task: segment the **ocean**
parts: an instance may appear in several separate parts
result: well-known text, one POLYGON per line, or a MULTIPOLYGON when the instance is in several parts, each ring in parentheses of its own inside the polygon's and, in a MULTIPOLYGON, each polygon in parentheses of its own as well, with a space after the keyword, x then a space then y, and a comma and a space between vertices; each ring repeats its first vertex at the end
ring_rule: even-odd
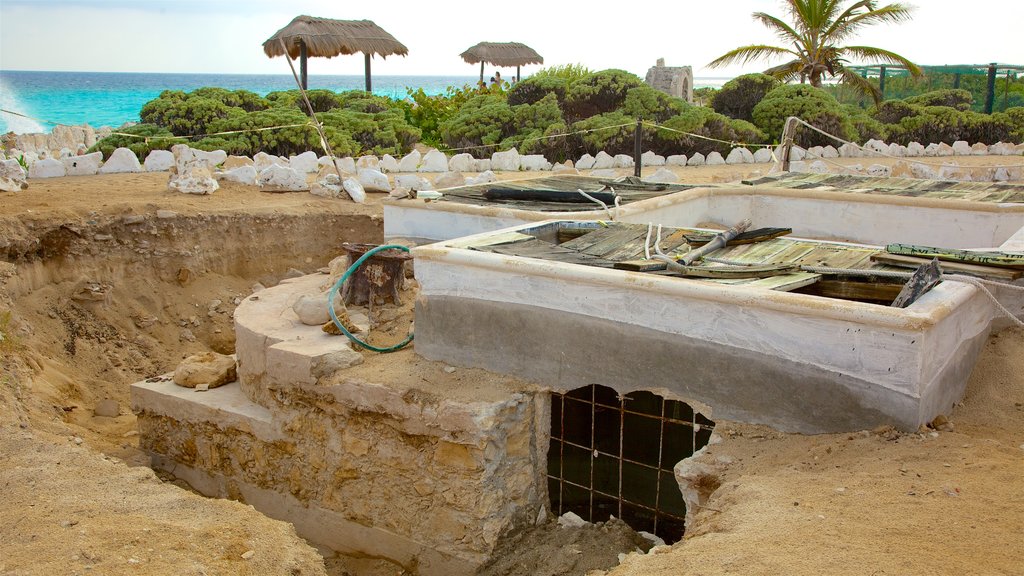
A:
MULTIPOLYGON (((0 110, 14 112, 31 118, 0 112, 0 134, 12 131, 18 133, 49 132, 55 124, 105 126, 119 126, 127 122, 138 122, 141 107, 165 90, 189 91, 206 86, 215 86, 233 90, 244 89, 263 95, 273 91, 295 89, 295 82, 291 75, 140 73, 58 72, 0 70, 0 110)), ((449 86, 473 85, 477 76, 372 76, 373 93, 398 99, 406 97, 408 88, 423 88, 427 94, 441 94, 449 86)), ((308 77, 309 88, 339 91, 364 89, 363 75, 312 75, 308 77)), ((695 78, 695 86, 721 86, 728 78, 695 78)))

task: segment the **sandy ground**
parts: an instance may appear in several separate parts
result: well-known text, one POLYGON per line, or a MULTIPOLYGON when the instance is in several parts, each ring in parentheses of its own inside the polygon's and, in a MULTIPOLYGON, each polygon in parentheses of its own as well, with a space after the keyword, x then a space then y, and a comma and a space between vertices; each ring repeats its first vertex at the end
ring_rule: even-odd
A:
MULTIPOLYGON (((176 271, 102 264, 109 247, 90 233, 161 209, 194 219, 245 216, 307 219, 326 215, 344 225, 355 241, 379 241, 380 194, 362 206, 302 194, 269 194, 231 184, 209 197, 167 192, 165 173, 66 178, 36 181, 24 193, 0 195, 0 400, 0 574, 321 574, 325 561, 284 523, 270 520, 243 504, 205 499, 155 477, 137 446, 134 417, 127 408, 129 383, 172 369, 183 356, 205 350, 232 351, 231 316, 235 300, 248 295, 254 282, 274 283, 290 268, 311 272, 337 254, 323 254, 323 259, 275 257, 273 275, 256 266, 201 270, 186 282, 175 281, 176 271), (71 298, 82 287, 78 277, 112 279, 109 296, 96 302, 71 298), (93 409, 104 398, 119 403, 116 417, 95 416, 93 409), (98 247, 91 253, 70 255, 63 250, 70 241, 98 247)), ((905 435, 886 430, 808 437, 726 422, 718 423, 721 440, 701 458, 715 467, 721 483, 680 544, 630 556, 609 574, 1024 574, 1024 331, 1008 329, 989 340, 971 380, 967 395, 945 429, 905 435)), ((553 532, 508 551, 523 561, 493 565, 490 574, 582 574, 594 566, 568 562, 566 554, 591 554, 577 535, 553 532)), ((677 168, 687 182, 719 182, 766 173, 768 165, 677 168)), ((329 574, 395 574, 395 568, 373 560, 327 558, 329 574)), ((1017 158, 962 158, 977 165, 1020 162, 1017 158)), ((189 228, 197 242, 242 242, 233 238, 210 239, 189 228)))

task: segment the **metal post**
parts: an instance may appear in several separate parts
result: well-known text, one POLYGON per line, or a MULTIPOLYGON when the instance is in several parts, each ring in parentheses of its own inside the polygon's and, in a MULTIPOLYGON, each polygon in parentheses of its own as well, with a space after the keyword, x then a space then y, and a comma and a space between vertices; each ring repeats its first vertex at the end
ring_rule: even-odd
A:
POLYGON ((372 93, 371 72, 371 53, 365 53, 365 85, 367 93, 372 93))
POLYGON ((638 117, 635 129, 634 144, 634 176, 638 178, 641 176, 642 164, 641 152, 642 148, 642 121, 638 117))
POLYGON ((987 87, 984 111, 987 114, 991 114, 993 110, 995 90, 996 69, 997 63, 990 63, 988 68, 987 87))
POLYGON ((953 89, 959 89, 960 87, 961 77, 961 73, 957 72, 954 75, 953 89))
POLYGON ((303 90, 308 89, 307 60, 308 55, 307 52, 307 47, 304 41, 299 40, 300 48, 300 75, 301 83, 303 90))
POLYGON ((884 99, 885 88, 886 70, 886 66, 881 64, 880 68, 879 83, 879 89, 883 99, 884 99))

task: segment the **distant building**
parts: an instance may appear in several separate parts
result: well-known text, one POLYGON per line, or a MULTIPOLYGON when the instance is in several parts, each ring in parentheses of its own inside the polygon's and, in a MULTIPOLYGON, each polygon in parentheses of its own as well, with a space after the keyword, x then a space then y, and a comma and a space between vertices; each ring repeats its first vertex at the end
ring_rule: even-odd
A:
POLYGON ((671 96, 682 98, 691 103, 693 99, 693 74, 691 66, 671 67, 664 66, 664 58, 658 58, 656 65, 648 70, 645 81, 650 86, 671 96))

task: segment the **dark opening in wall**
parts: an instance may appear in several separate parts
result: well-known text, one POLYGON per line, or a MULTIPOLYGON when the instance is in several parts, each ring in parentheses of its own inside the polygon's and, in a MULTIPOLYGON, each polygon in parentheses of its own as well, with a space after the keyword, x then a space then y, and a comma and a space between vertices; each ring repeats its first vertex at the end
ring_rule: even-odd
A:
POLYGON ((623 397, 609 387, 592 385, 562 394, 552 394, 551 441, 548 456, 548 483, 552 511, 558 515, 571 511, 590 522, 604 522, 613 515, 623 520, 635 530, 656 534, 669 543, 677 542, 683 535, 686 508, 673 473, 674 465, 708 443, 714 424, 683 402, 670 400, 646 391, 633 392, 623 397))

